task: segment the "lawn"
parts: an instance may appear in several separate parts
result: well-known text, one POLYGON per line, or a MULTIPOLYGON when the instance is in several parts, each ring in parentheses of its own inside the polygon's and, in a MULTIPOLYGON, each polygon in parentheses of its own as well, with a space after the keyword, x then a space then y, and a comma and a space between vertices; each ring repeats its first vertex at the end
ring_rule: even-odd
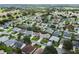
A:
POLYGON ((37 48, 40 48, 42 46, 40 45, 35 44, 36 49, 37 48))
POLYGON ((46 39, 44 39, 40 42, 43 44, 48 42, 48 40, 46 39))
POLYGON ((0 29, 0 32, 3 32, 4 30, 5 29, 0 29))
POLYGON ((33 37, 32 40, 37 41, 39 40, 39 37, 33 37))
POLYGON ((0 50, 3 50, 8 53, 12 53, 13 52, 13 48, 2 45, 0 46, 0 50))

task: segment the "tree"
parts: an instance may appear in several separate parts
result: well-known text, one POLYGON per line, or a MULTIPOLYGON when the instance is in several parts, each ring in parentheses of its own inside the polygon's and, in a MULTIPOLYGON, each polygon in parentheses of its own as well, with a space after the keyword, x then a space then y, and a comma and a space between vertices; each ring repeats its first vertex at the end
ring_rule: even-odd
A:
POLYGON ((26 16, 28 14, 26 12, 22 12, 22 16, 26 16))
POLYGON ((21 36, 24 35, 22 33, 18 33, 17 36, 17 40, 21 40, 21 36))
POLYGON ((32 28, 34 32, 41 32, 41 28, 33 26, 35 27, 32 28))
POLYGON ((61 40, 62 40, 64 32, 65 31, 61 31, 61 35, 59 39, 58 44, 59 45, 61 40))
POLYGON ((3 14, 2 18, 6 18, 5 14, 4 16, 3 14))
POLYGON ((12 15, 9 13, 7 13, 7 17, 11 17, 12 15))
POLYGON ((30 44, 31 43, 30 36, 24 36, 23 41, 24 39, 24 43, 26 43, 30 44))
POLYGON ((71 36, 71 41, 76 40, 75 35, 73 32, 71 36))
POLYGON ((57 50, 52 46, 47 46, 44 50, 43 54, 57 54, 57 50))
POLYGON ((17 48, 13 49, 14 52, 18 54, 21 54, 22 53, 21 49, 17 48))
POLYGON ((71 41, 69 40, 64 40, 63 44, 63 48, 67 50, 71 50, 73 47, 73 45, 71 41))

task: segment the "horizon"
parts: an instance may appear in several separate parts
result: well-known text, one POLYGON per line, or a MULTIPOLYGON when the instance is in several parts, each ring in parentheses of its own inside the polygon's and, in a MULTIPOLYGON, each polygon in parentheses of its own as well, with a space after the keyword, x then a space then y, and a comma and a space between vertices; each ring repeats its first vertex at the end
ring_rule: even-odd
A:
POLYGON ((74 7, 72 8, 76 7, 74 8, 79 8, 79 4, 0 4, 0 7, 74 7))

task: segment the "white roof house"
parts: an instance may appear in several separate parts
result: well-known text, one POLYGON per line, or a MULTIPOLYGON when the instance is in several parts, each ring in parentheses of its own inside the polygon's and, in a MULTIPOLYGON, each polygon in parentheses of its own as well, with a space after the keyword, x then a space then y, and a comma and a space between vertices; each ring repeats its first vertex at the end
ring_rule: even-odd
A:
POLYGON ((59 37, 53 36, 48 40, 59 42, 57 41, 59 41, 59 37))
POLYGON ((32 35, 33 36, 40 36, 40 33, 33 32, 32 35))
POLYGON ((47 32, 53 34, 51 33, 55 31, 50 28, 47 28, 46 31, 47 32))
POLYGON ((49 41, 47 44, 47 46, 51 46, 52 44, 53 43, 49 41))
POLYGON ((6 54, 8 53, 3 51, 5 50, 0 50, 0 54, 6 54))
POLYGON ((0 42, 4 42, 10 39, 6 36, 2 36, 4 37, 0 37, 0 42))
POLYGON ((32 35, 33 31, 24 31, 23 33, 28 36, 31 35, 32 35))
POLYGON ((40 32, 40 37, 45 38, 49 38, 50 36, 50 34, 41 34, 40 32))
POLYGON ((14 28, 13 29, 14 32, 18 32, 22 30, 21 29, 16 27, 14 28))
POLYGON ((5 34, 7 35, 10 34, 5 31, 1 32, 0 33, 1 34, 5 34))

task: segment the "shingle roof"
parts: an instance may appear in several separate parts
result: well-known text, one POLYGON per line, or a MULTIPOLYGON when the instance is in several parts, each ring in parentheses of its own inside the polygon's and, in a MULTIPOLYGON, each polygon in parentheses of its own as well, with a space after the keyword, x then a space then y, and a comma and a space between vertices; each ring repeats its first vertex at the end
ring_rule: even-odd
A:
POLYGON ((29 45, 25 46, 22 50, 23 52, 28 54, 28 53, 32 52, 35 48, 34 46, 29 45))

